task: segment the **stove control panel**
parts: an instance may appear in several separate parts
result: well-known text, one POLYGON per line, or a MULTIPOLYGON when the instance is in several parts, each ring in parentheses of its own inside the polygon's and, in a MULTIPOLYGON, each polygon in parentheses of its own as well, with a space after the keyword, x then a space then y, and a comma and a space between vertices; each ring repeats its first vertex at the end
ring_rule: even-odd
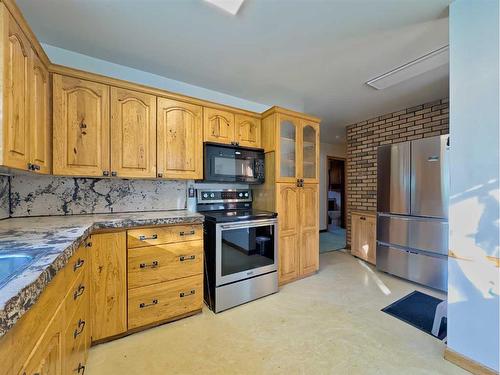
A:
POLYGON ((252 195, 251 190, 244 189, 240 190, 198 190, 197 198, 198 204, 203 203, 231 202, 252 202, 252 195))

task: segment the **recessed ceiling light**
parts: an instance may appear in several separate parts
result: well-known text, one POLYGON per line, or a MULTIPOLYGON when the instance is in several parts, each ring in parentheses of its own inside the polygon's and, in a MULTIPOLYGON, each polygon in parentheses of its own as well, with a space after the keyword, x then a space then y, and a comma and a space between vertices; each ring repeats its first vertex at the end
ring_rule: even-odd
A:
POLYGON ((384 89, 419 75, 437 68, 448 63, 449 63, 449 46, 447 45, 431 52, 388 72, 366 82, 366 84, 378 90, 384 89))
POLYGON ((204 0, 216 6, 233 15, 236 15, 240 8, 244 0, 204 0))

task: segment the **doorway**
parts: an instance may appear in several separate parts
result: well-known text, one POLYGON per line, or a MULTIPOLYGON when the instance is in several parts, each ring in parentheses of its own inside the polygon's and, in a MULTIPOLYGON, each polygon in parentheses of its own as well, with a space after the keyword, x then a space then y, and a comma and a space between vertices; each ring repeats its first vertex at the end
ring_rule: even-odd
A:
POLYGON ((346 245, 346 196, 345 192, 346 188, 345 159, 335 157, 327 156, 327 160, 326 167, 327 167, 326 180, 327 185, 326 189, 327 193, 325 201, 327 218, 326 217, 327 227, 327 231, 320 234, 320 253, 324 252, 336 250, 344 249, 346 245))

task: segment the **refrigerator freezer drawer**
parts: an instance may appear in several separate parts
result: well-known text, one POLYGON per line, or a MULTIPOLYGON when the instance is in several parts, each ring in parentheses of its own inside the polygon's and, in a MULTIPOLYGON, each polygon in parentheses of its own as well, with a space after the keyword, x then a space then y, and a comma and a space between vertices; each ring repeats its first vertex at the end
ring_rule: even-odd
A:
POLYGON ((377 244, 377 269, 403 278, 421 284, 437 289, 447 291, 447 257, 441 256, 431 256, 416 252, 412 252, 405 250, 381 244, 377 244))
POLYGON ((448 255, 448 222, 445 220, 425 218, 394 216, 379 214, 377 218, 377 240, 385 243, 397 245, 404 247, 417 249, 444 255, 448 255))

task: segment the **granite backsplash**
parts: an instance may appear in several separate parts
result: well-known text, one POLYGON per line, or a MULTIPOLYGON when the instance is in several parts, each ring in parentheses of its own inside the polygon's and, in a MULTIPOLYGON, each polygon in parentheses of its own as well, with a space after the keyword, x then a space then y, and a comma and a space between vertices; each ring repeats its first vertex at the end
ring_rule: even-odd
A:
POLYGON ((34 175, 26 173, 16 173, 8 177, 0 176, 0 185, 1 201, 0 214, 2 218, 7 217, 10 209, 10 217, 87 214, 111 213, 184 209, 186 205, 186 181, 150 180, 136 180, 80 178, 34 175), (9 179, 10 181, 10 204, 9 203, 9 179))
POLYGON ((9 208, 10 204, 9 197, 9 177, 4 175, 0 175, 0 219, 4 219, 9 217, 10 210, 9 208))

